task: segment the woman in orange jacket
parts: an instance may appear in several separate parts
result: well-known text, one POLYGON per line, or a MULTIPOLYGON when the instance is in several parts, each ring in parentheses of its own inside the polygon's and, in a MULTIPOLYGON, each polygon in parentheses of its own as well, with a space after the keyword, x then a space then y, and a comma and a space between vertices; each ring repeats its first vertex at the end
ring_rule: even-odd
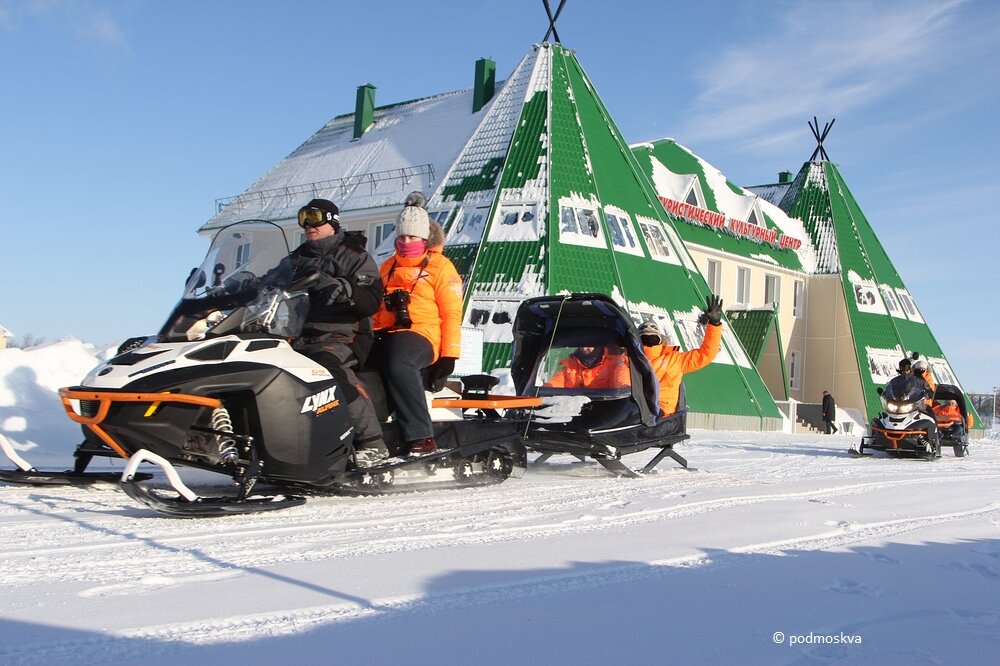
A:
POLYGON ((387 390, 395 402, 397 419, 411 454, 430 454, 437 449, 425 394, 422 372, 428 367, 430 384, 445 379, 454 371, 455 362, 460 354, 463 289, 462 281, 451 261, 442 254, 444 235, 440 225, 430 221, 425 206, 426 201, 423 193, 415 192, 409 195, 396 223, 395 254, 382 264, 380 271, 385 287, 383 304, 372 320, 377 339, 369 360, 380 370, 387 390))
POLYGON ((722 300, 713 294, 708 297, 702 318, 706 325, 704 339, 699 349, 681 352, 678 347, 663 345, 664 338, 656 323, 651 321, 646 322, 638 329, 645 353, 650 362, 659 383, 659 396, 660 418, 673 414, 677 408, 681 380, 684 374, 707 366, 716 357, 720 345, 722 330, 721 322, 722 300))

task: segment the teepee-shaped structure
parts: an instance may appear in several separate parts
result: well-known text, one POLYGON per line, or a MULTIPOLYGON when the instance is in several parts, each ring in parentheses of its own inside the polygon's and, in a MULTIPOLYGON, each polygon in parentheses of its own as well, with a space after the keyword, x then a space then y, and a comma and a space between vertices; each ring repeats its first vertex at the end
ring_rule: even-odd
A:
POLYGON ((829 160, 821 145, 833 123, 828 123, 821 134, 818 122, 812 128, 819 144, 811 159, 803 165, 781 200, 780 207, 791 216, 802 220, 817 253, 817 273, 839 274, 844 301, 838 306, 845 311, 858 372, 856 391, 860 391, 869 419, 883 409, 877 390, 895 375, 899 360, 915 351, 928 360, 937 382, 959 385, 957 377, 861 208, 850 191, 837 166, 829 160))
MULTIPOLYGON (((573 52, 559 44, 536 44, 515 68, 429 201, 431 215, 445 220, 446 251, 465 278, 466 298, 465 324, 484 331, 484 370, 489 371, 509 364, 513 316, 524 298, 564 292, 597 292, 609 294, 638 320, 656 320, 684 350, 699 346, 704 332, 696 321, 709 290, 650 181, 619 132, 573 52)), ((718 359, 708 367, 686 377, 688 403, 697 426, 781 428, 781 416, 761 378, 728 325, 718 359)))

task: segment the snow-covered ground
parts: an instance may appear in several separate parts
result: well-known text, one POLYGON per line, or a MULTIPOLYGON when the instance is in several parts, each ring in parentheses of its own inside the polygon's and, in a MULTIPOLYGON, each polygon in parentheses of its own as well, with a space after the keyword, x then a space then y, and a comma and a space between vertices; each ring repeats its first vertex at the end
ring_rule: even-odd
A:
MULTIPOLYGON (((1000 440, 976 440, 967 459, 946 455, 936 462, 848 458, 851 436, 698 432, 679 449, 698 470, 687 472, 663 462, 660 473, 638 480, 612 478, 596 464, 554 459, 496 487, 407 493, 389 497, 315 497, 302 507, 266 514, 197 520, 161 518, 114 489, 0 487, 0 664, 124 664, 365 663, 373 664, 960 663, 997 663, 1000 650, 1000 440)), ((52 389, 77 382, 101 352, 72 340, 32 350, 0 350, 0 429, 32 463, 66 468, 79 434, 63 414, 52 389)))

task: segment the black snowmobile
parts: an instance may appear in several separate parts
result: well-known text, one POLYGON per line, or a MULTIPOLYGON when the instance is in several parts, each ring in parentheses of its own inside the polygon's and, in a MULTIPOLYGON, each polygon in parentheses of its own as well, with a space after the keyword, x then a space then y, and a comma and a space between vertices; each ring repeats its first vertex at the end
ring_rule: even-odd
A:
POLYGON ((637 330, 629 314, 605 294, 573 294, 532 298, 521 305, 515 318, 511 375, 518 394, 542 398, 543 407, 534 409, 526 428, 528 448, 542 454, 535 462, 543 462, 556 453, 570 454, 581 459, 592 458, 617 475, 634 477, 650 472, 667 456, 687 469, 687 461, 673 449, 675 444, 688 438, 683 386, 678 410, 667 419, 658 419, 658 383, 648 360, 644 354, 637 330), (605 353, 621 355, 628 368, 628 385, 608 388, 556 388, 546 385, 564 359, 581 347, 604 347, 605 353), (622 463, 622 456, 651 448, 659 450, 638 472, 622 463))
POLYGON ((928 385, 921 379, 910 374, 900 374, 890 380, 880 393, 884 409, 870 422, 868 435, 861 438, 858 448, 851 448, 850 453, 855 456, 872 455, 865 450, 883 451, 894 457, 911 457, 927 459, 939 458, 941 445, 935 416, 926 401, 931 395, 928 385))
MULTIPOLYGON (((59 390, 67 415, 84 426, 85 441, 75 450, 76 468, 68 472, 41 473, 20 458, 12 458, 20 469, 1 473, 0 480, 18 483, 84 483, 107 480, 110 475, 85 471, 94 456, 119 456, 128 460, 119 485, 132 497, 159 512, 177 516, 212 516, 277 509, 304 503, 305 497, 285 492, 388 491, 398 472, 424 474, 450 468, 455 482, 466 485, 499 482, 522 473, 527 461, 518 423, 497 417, 497 409, 534 406, 541 401, 472 391, 463 396, 449 389, 435 395, 431 410, 439 451, 420 457, 406 456, 396 424, 383 422, 383 433, 393 457, 371 468, 356 465, 352 428, 339 381, 325 368, 297 352, 289 343, 300 331, 308 310, 308 277, 293 281, 284 231, 269 222, 246 221, 219 230, 201 267, 191 272, 182 298, 157 336, 127 341, 113 358, 93 369, 80 386, 59 390), (234 496, 200 497, 181 480, 174 466, 194 467, 230 476, 238 486, 234 496), (143 487, 137 469, 142 462, 153 462, 163 470, 176 496, 143 487), (267 484, 281 491, 264 495, 253 491, 267 484)), ((389 415, 378 373, 361 373, 382 417, 389 415)))

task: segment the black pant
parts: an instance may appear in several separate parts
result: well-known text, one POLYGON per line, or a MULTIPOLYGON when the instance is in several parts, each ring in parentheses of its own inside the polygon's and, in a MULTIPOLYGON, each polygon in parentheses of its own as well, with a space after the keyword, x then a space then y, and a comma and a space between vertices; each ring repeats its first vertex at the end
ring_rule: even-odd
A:
POLYGON ((834 434, 840 430, 835 426, 833 421, 824 419, 826 426, 826 434, 830 434, 834 434), (831 428, 833 432, 831 433, 831 428))
POLYGON ((355 427, 355 447, 362 448, 382 438, 381 426, 378 421, 373 403, 355 373, 358 363, 353 351, 349 346, 333 340, 324 341, 313 338, 308 342, 295 345, 298 351, 328 369, 345 395, 346 407, 355 427))
POLYGON ((377 339, 368 362, 379 370, 385 387, 395 403, 396 414, 404 439, 408 442, 433 436, 433 426, 429 412, 421 371, 433 362, 434 351, 430 342, 419 334, 407 331, 384 334, 377 339))

